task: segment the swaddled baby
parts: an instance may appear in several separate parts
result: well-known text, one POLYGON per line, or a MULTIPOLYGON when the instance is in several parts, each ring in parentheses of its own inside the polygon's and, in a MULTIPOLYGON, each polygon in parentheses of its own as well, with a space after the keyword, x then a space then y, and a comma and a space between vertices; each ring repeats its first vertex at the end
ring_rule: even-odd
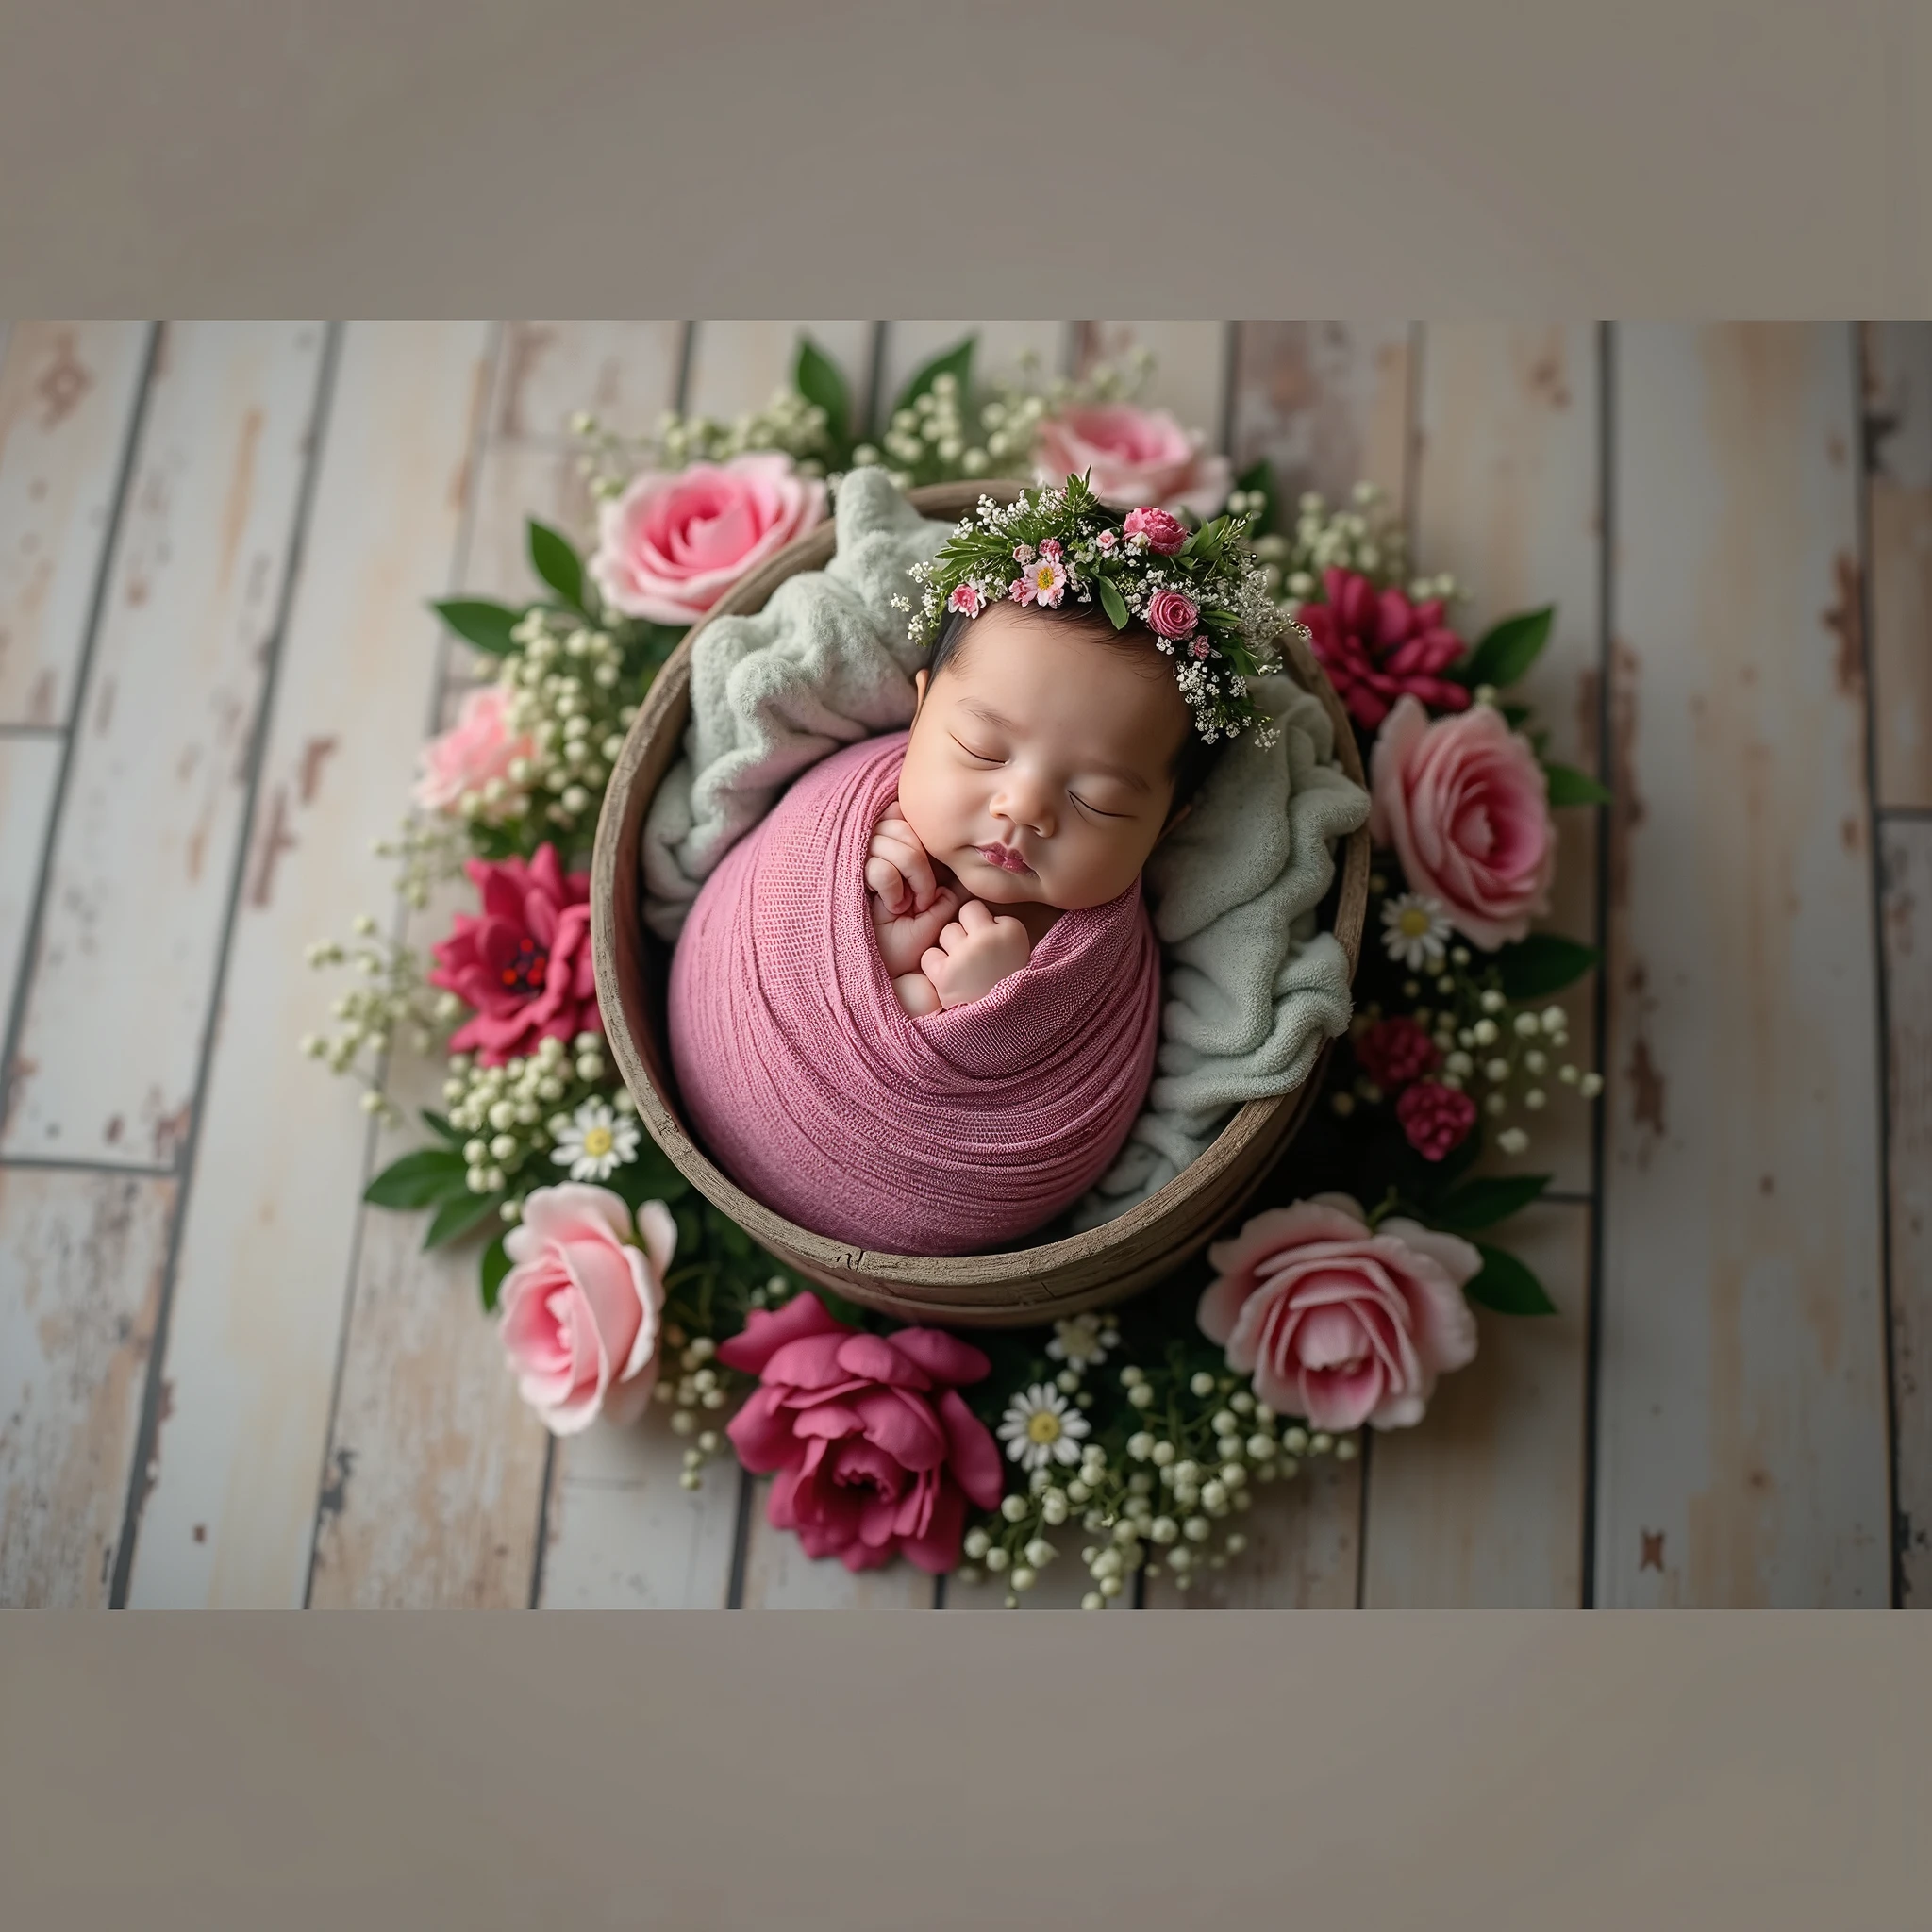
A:
POLYGON ((1239 573, 1161 568, 1190 534, 1158 509, 1108 518, 1074 480, 1032 516, 1066 535, 1030 541, 989 504, 927 571, 924 618, 939 620, 909 730, 848 747, 802 774, 699 891, 673 958, 668 1022, 673 1060, 689 1117, 722 1166, 760 1201, 810 1230, 886 1252, 960 1255, 1034 1231, 1088 1191, 1116 1158, 1144 1101, 1159 1036, 1159 956, 1141 893, 1141 870, 1218 755, 1217 741, 1247 724, 1235 625, 1254 612, 1239 573))

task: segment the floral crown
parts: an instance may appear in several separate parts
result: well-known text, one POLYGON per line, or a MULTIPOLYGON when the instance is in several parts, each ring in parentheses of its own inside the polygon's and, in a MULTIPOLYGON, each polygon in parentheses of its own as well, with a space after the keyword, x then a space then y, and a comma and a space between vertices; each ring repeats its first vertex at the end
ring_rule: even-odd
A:
MULTIPOLYGON (((929 641, 950 611, 972 618, 1002 599, 1057 609, 1066 601, 1099 603, 1118 631, 1137 617, 1176 663, 1176 679, 1201 737, 1209 743, 1247 732, 1264 747, 1279 735, 1247 691, 1246 678, 1281 669, 1268 646, 1291 623, 1269 594, 1266 572, 1244 541, 1246 518, 1221 516, 1192 530, 1165 509, 1142 506, 1120 517, 1100 503, 1084 475, 1070 475, 1062 487, 1034 487, 1006 508, 984 496, 930 561, 912 566, 909 574, 924 587, 908 631, 915 644, 929 641)), ((911 600, 900 597, 896 607, 912 612, 911 600)))

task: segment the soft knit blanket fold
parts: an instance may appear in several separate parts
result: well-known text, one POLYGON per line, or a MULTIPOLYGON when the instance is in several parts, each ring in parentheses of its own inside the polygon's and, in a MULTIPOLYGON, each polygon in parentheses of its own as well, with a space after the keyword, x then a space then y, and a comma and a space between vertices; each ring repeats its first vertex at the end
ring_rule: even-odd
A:
MULTIPOLYGON (((1158 1069, 1143 1109, 1112 1166, 1070 1213, 1068 1226, 1094 1226, 1132 1208, 1198 1158, 1241 1103, 1292 1091, 1308 1074, 1324 1041, 1345 1030, 1351 1010, 1348 960, 1334 934, 1318 929, 1316 912, 1335 875, 1335 842, 1366 822, 1369 798, 1339 767, 1330 715, 1318 696, 1283 675, 1257 680, 1255 694, 1281 727, 1280 741, 1264 753, 1250 741, 1230 745, 1196 797, 1191 815, 1158 847, 1143 873, 1143 893, 1166 963, 1158 1069)), ((924 518, 880 469, 848 474, 836 495, 837 552, 825 568, 789 578, 758 614, 713 619, 693 641, 690 720, 684 749, 651 801, 642 843, 646 925, 663 941, 675 941, 700 888, 800 773, 861 740, 904 729, 915 709, 911 675, 921 658, 891 598, 908 594, 908 568, 937 554, 952 525, 924 518)))
POLYGON ((1159 963, 1139 881, 1107 906, 1064 913, 1041 937, 1026 965, 969 1005, 914 1018, 900 1008, 874 936, 863 872, 874 824, 894 798, 908 734, 900 731, 846 748, 808 771, 711 874, 691 908, 672 962, 668 1016, 674 1067, 690 1120, 718 1160, 748 1192, 805 1228, 877 1250, 935 1255, 963 1254, 1013 1241, 1077 1201, 1113 1161, 1142 1104, 1158 1041, 1159 963))

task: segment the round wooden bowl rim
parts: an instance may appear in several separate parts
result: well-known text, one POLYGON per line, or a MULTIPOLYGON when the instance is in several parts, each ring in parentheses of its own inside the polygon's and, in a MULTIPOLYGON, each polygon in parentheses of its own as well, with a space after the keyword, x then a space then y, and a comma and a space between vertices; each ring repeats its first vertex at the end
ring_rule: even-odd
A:
MULTIPOLYGON (((694 1187, 768 1249, 814 1262, 835 1276, 861 1275, 882 1287, 921 1290, 920 1309, 937 1316, 986 1317, 994 1307, 976 1298, 955 1307, 929 1297, 933 1290, 1004 1289, 1009 1297, 1032 1284, 1041 1291, 1063 1268, 1091 1264, 1112 1249, 1127 1249, 1189 1199, 1207 1191, 1286 1109, 1306 1110, 1322 1068, 1289 1093, 1244 1103, 1201 1156, 1154 1193, 1101 1225, 1038 1246, 956 1257, 913 1256, 865 1249, 813 1233, 777 1215, 741 1190, 699 1149, 665 1101, 636 1046, 634 1015, 620 974, 615 913, 621 865, 639 873, 641 836, 650 799, 635 782, 648 747, 670 713, 687 703, 692 641, 717 617, 761 610, 775 587, 797 572, 823 568, 836 552, 836 529, 828 518, 740 580, 681 641, 656 675, 627 733, 606 791, 595 834, 591 888, 592 952, 597 993, 603 1010, 622 1023, 606 1028, 619 1069, 654 1139, 694 1187)), ((1357 963, 1366 903, 1370 843, 1364 827, 1344 840, 1335 932, 1347 953, 1351 980, 1357 963)), ((1297 681, 1321 697, 1331 716, 1338 759, 1357 785, 1366 782, 1347 714, 1300 636, 1291 631, 1284 640, 1285 655, 1297 681)), ((931 486, 908 492, 910 503, 934 519, 957 519, 985 495, 1010 503, 1024 486, 1015 481, 931 486)), ((1024 1299, 1070 1309, 1082 1298, 1042 1292, 1024 1299)))

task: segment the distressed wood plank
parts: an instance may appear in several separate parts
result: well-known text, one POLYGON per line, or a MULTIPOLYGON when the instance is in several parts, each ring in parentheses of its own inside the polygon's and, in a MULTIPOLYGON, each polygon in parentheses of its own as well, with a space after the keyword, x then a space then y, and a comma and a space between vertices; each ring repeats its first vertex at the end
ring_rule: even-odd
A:
POLYGON ((1376 1433, 1372 1451, 1363 1590, 1364 1606, 1382 1608, 1570 1608, 1581 1607, 1589 1268, 1591 1209, 1579 1202, 1534 1206, 1509 1224, 1508 1247, 1539 1274, 1557 1305, 1557 1315, 1530 1320, 1477 1311, 1480 1339, 1474 1362, 1440 1381, 1425 1420, 1415 1428, 1376 1433))
POLYGON ((1888 1009, 1889 1141, 1887 1171, 1892 1318, 1892 1361, 1897 1530, 1902 1606, 1923 1609, 1932 1603, 1932 821, 1894 821, 1881 824, 1883 956, 1888 1009))
POLYGON ((1871 587, 1873 707, 1877 798, 1880 808, 1932 808, 1932 322, 1866 324, 1863 333, 1871 587))
MULTIPOLYGON (((1591 325, 1430 324, 1420 360, 1415 517, 1415 561, 1429 574, 1448 569, 1472 590, 1455 619, 1473 644, 1498 618, 1552 601, 1557 608, 1551 638, 1535 668, 1517 689, 1549 734, 1548 756, 1596 775, 1600 705, 1600 543, 1597 357, 1591 325)), ((1520 1156, 1488 1153, 1486 1172, 1552 1174, 1555 1189, 1586 1194, 1594 1187, 1592 1108, 1556 1081, 1544 1082, 1550 1104, 1538 1115, 1520 1108, 1505 1122, 1528 1131, 1531 1145, 1520 1156)), ((1551 914, 1538 925, 1592 943, 1597 940, 1598 811, 1591 807, 1557 811, 1560 861, 1551 914)), ((1585 1069, 1595 1065, 1596 977, 1592 973, 1556 999, 1570 1018, 1565 1058, 1585 1069)))
POLYGON ((1849 325, 1627 325, 1615 330, 1616 571, 1609 984, 1596 1597, 1613 1606, 1883 1606, 1890 1596, 1879 1225, 1874 884, 1866 780, 1864 657, 1859 637, 1854 348, 1849 325))
MULTIPOLYGON (((296 1055, 297 1038, 322 1022, 333 986, 305 963, 307 942, 345 933, 358 911, 383 907, 390 870, 369 848, 400 816, 431 699, 438 629, 421 598, 450 572, 467 492, 468 464, 487 396, 486 325, 463 323, 355 324, 345 331, 284 649, 205 1094, 194 1186, 186 1207, 164 1366, 176 1396, 154 1447, 158 1473, 139 1525, 129 1601, 142 1606, 298 1607, 303 1600, 369 1138, 355 1089, 296 1055)), ((468 1522, 475 1498, 452 1512, 468 1522)))
POLYGON ((1411 330, 1402 322, 1243 322, 1236 333, 1231 454, 1238 471, 1264 457, 1271 460, 1289 505, 1304 491, 1316 489, 1337 503, 1358 479, 1383 487, 1393 505, 1405 504, 1410 437, 1411 330))
POLYGON ((1083 322, 1073 324, 1073 373, 1085 375, 1098 361, 1123 366, 1135 348, 1146 348, 1157 358, 1152 380, 1140 400, 1147 407, 1169 409, 1186 429, 1201 431, 1209 449, 1222 448, 1227 412, 1229 327, 1219 321, 1083 322))
POLYGON ((20 1045, 11 1070, 0 1152, 166 1165, 184 1142, 247 797, 249 767, 311 436, 324 333, 320 323, 186 323, 164 331, 83 705, 20 1045))
POLYGON ((608 429, 630 438, 652 432, 675 390, 686 325, 675 321, 525 322, 507 324, 491 420, 491 436, 507 441, 572 446, 569 420, 579 411, 590 410, 608 429))
POLYGON ((0 1170, 0 1607, 106 1607, 109 1598, 162 1281, 176 1183, 165 1178, 12 1168, 0 1170))
POLYGON ((62 746, 56 738, 0 740, 0 1027, 11 1012, 24 960, 27 929, 58 783, 62 746))
POLYGON ((972 333, 977 336, 974 371, 978 381, 1015 376, 1022 354, 1031 351, 1039 359, 1041 375, 1048 378, 1064 372, 1071 355, 1071 326, 1062 321, 892 321, 884 330, 883 360, 877 392, 878 418, 874 430, 883 434, 891 408, 908 381, 924 362, 972 333))
POLYGON ((808 334, 844 375, 857 412, 862 414, 870 385, 874 324, 861 321, 709 321, 694 324, 683 409, 725 421, 764 408, 776 390, 790 387, 801 335, 808 334))
POLYGON ((149 325, 132 322, 23 322, 8 336, 0 371, 0 724, 66 725, 73 716, 76 675, 150 338, 149 325))

